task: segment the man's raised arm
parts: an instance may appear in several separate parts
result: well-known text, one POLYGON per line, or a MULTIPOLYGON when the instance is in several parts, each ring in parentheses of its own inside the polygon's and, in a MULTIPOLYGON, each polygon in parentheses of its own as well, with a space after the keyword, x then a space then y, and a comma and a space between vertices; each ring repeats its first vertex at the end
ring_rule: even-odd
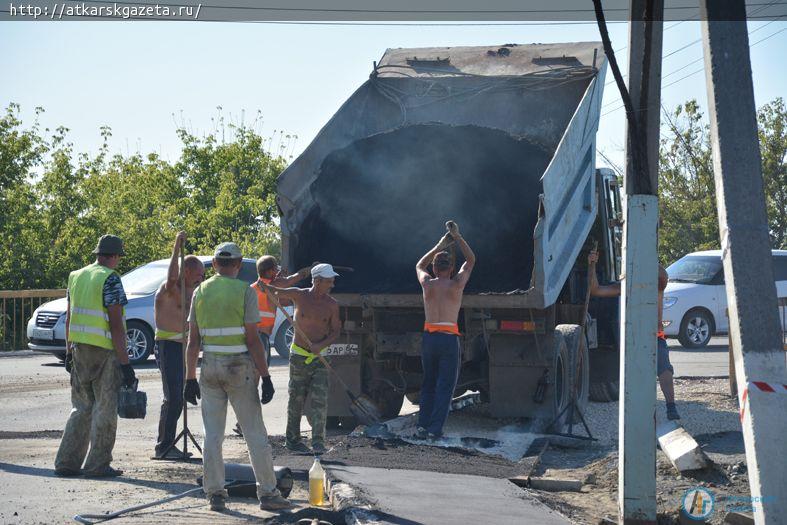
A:
POLYGON ((290 287, 304 279, 305 279, 310 275, 311 267, 304 267, 294 274, 287 276, 278 275, 271 281, 271 285, 278 288, 285 288, 290 287))
POLYGON ((423 283, 425 281, 431 279, 431 275, 427 271, 429 264, 433 261, 434 257, 438 252, 442 251, 451 243, 452 239, 449 233, 446 233, 435 246, 420 259, 416 265, 416 271, 419 282, 423 283))
POLYGON ((300 298, 304 291, 303 289, 295 287, 285 288, 281 288, 267 284, 259 280, 260 287, 261 285, 263 289, 268 291, 276 297, 282 299, 294 300, 295 301, 300 298))
POLYGON ((181 248, 184 244, 186 235, 184 231, 179 231, 174 242, 173 250, 168 269, 167 278, 164 287, 167 292, 174 290, 179 280, 179 265, 178 258, 181 248))
POLYGON ((452 221, 447 221, 446 226, 450 235, 457 244, 465 260, 457 275, 457 280, 466 283, 474 267, 476 260, 475 254, 461 235, 459 231, 458 224, 452 221))

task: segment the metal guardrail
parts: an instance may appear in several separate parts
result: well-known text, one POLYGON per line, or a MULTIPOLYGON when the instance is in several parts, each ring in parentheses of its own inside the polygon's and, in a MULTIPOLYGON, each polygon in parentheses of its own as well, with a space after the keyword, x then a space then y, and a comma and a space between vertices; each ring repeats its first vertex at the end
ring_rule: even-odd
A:
POLYGON ((25 349, 27 345, 26 326, 28 320, 39 305, 54 299, 65 297, 66 289, 40 289, 38 290, 0 290, 0 350, 4 351, 25 349))

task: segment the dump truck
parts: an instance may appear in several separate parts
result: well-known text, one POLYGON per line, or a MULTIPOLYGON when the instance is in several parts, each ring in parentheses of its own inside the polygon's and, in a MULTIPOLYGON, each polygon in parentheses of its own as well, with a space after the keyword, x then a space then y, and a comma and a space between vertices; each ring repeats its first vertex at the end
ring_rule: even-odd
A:
MULTIPOLYGON (((281 215, 282 256, 285 267, 297 268, 319 260, 355 269, 337 277, 333 294, 339 303, 342 326, 341 340, 327 351, 334 368, 351 388, 372 398, 388 418, 399 414, 404 397, 417 404, 422 377, 420 354, 424 317, 422 296, 414 264, 444 235, 446 220, 456 220, 478 259, 466 289, 459 317, 462 365, 455 394, 478 391, 494 417, 530 417, 553 421, 556 428, 566 425, 573 391, 581 410, 591 393, 596 399, 615 399, 618 366, 616 305, 593 300, 590 320, 583 319, 586 289, 587 253, 593 243, 598 243, 600 282, 614 280, 620 273, 620 203, 617 177, 609 170, 595 168, 596 138, 607 62, 600 42, 399 49, 388 49, 360 88, 354 92, 308 146, 277 179, 277 201, 281 215)), ((332 379, 329 397, 329 425, 352 424, 351 413, 342 386, 332 379)))

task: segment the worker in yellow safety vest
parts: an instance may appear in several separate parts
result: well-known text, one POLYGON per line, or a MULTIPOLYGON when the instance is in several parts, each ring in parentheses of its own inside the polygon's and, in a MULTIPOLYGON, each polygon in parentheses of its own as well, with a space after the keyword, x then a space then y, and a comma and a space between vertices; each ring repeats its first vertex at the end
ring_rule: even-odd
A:
POLYGON ((89 477, 119 477, 123 472, 110 466, 116 436, 118 395, 121 384, 130 387, 137 381, 127 353, 124 305, 127 301, 120 276, 115 270, 124 254, 122 239, 113 235, 105 235, 100 238, 94 251, 96 262, 71 273, 68 278, 66 325, 66 370, 70 373, 72 409, 64 431, 55 461, 55 474, 64 478, 83 474, 89 477))
POLYGON ((210 510, 224 511, 226 498, 224 462, 221 454, 229 400, 243 429, 257 484, 257 493, 262 510, 276 510, 289 508, 290 504, 277 490, 271 450, 262 416, 260 402, 267 404, 273 398, 274 389, 261 343, 257 333, 257 326, 260 320, 256 295, 246 282, 236 278, 242 266, 242 253, 235 243, 224 242, 216 248, 212 262, 216 275, 201 283, 194 292, 190 308, 187 353, 187 372, 184 399, 195 406, 202 395, 202 413, 205 435, 203 450, 203 489, 209 501, 210 510), (200 349, 203 354, 199 383, 196 378, 196 367, 200 349), (255 368, 262 380, 261 395, 258 395, 255 368))

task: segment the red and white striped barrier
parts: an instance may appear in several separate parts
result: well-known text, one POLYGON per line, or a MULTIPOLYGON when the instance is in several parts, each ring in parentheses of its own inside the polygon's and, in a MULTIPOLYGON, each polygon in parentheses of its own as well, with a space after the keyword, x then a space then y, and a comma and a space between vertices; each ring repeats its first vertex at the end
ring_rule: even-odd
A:
POLYGON ((758 381, 753 381, 748 383, 742 394, 741 400, 740 417, 741 422, 743 421, 745 412, 746 404, 748 398, 749 390, 770 394, 778 394, 787 395, 787 384, 773 383, 758 381))

